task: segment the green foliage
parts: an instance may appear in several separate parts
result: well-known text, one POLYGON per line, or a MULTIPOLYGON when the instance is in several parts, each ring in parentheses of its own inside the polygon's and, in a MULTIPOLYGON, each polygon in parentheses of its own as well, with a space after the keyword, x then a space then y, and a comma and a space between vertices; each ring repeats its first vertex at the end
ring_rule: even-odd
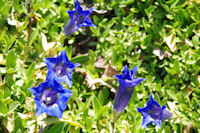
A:
POLYGON ((28 11, 27 6, 29 0, 11 0, 13 1, 0 0, 0 122, 0 132, 38 132, 38 131, 63 133, 68 132, 110 132, 111 126, 111 112, 113 105, 114 95, 113 88, 117 88, 117 82, 111 77, 105 78, 101 78, 105 71, 102 67, 96 67, 95 63, 100 56, 103 58, 103 64, 105 68, 110 64, 115 67, 120 73, 126 63, 131 68, 137 65, 138 69, 136 76, 146 78, 144 82, 135 88, 133 95, 125 111, 117 121, 116 126, 117 133, 123 131, 136 133, 151 132, 181 132, 191 130, 194 132, 200 132, 200 43, 199 39, 200 35, 200 4, 198 0, 170 0, 166 1, 162 0, 98 0, 90 1, 88 0, 80 1, 81 5, 85 5, 86 8, 94 7, 95 11, 91 15, 91 19, 98 28, 82 28, 71 36, 64 36, 62 32, 69 18, 66 10, 74 10, 74 0, 37 0, 31 1, 31 12, 28 11), (68 56, 72 62, 81 64, 73 74, 73 85, 71 89, 73 91, 73 95, 67 103, 68 107, 64 112, 63 118, 60 120, 54 117, 46 116, 45 114, 38 116, 33 115, 36 109, 33 97, 27 88, 37 85, 45 80, 46 71, 46 67, 43 62, 43 58, 56 56, 62 49, 66 50, 68 56), (162 105, 166 105, 174 114, 173 119, 162 123, 161 129, 156 129, 154 124, 150 125, 145 129, 141 129, 142 117, 136 110, 135 107, 143 107, 148 100, 150 94, 154 94, 154 98, 162 105), (31 35, 29 34, 29 18, 31 18, 31 35), (28 43, 27 38, 30 35, 30 42, 28 43), (161 50, 155 54, 156 48, 161 50))

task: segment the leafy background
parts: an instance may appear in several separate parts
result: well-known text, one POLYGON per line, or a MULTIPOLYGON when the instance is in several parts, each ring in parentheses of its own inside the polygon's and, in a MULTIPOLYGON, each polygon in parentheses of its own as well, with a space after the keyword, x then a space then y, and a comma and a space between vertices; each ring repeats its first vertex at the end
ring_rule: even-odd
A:
POLYGON ((66 10, 74 10, 74 1, 72 0, 6 0, 0 0, 0 122, 1 120, 0 132, 31 132, 43 132, 47 133, 60 132, 70 132, 74 133, 83 132, 110 132, 111 124, 110 115, 113 104, 115 93, 118 83, 111 75, 120 73, 124 65, 128 65, 130 69, 137 65, 138 69, 136 76, 145 78, 147 79, 135 88, 133 95, 125 111, 116 123, 117 132, 181 132, 200 132, 200 44, 199 40, 200 34, 200 0, 114 0, 110 1, 106 0, 79 0, 82 7, 86 9, 92 7, 96 8, 90 16, 97 28, 82 28, 71 36, 64 36, 62 31, 69 18, 66 10), (72 62, 78 62, 82 65, 73 72, 73 95, 68 102, 68 106, 61 120, 44 114, 40 116, 35 116, 36 105, 34 103, 33 97, 28 88, 37 85, 45 80, 47 70, 43 60, 44 57, 54 57, 63 49, 67 51, 68 56, 72 62), (154 98, 162 105, 167 105, 170 111, 174 112, 173 119, 162 123, 161 129, 157 129, 152 123, 147 129, 141 129, 142 116, 136 111, 135 107, 143 107, 149 99, 149 94, 154 94, 154 98), (31 34, 30 39, 28 42, 29 30, 29 26, 31 26, 31 34), (31 11, 27 8, 30 1, 30 7, 31 11), (28 23, 31 19, 31 25, 28 23))

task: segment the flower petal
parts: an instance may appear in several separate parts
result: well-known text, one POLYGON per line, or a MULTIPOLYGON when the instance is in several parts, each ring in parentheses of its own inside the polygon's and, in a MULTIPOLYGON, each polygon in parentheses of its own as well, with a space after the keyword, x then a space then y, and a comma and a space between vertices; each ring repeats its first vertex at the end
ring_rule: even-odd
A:
POLYGON ((132 80, 131 79, 129 69, 127 65, 126 65, 123 70, 122 72, 124 79, 132 80))
POLYGON ((67 11, 67 12, 69 15, 71 20, 73 20, 73 17, 76 11, 67 11))
POLYGON ((160 120, 167 120, 172 118, 173 114, 173 113, 169 111, 166 107, 167 106, 163 106, 162 109, 160 116, 161 116, 160 120))
POLYGON ((119 92, 123 90, 122 89, 120 85, 117 90, 117 91, 114 104, 114 109, 118 110, 116 111, 118 112, 122 112, 128 104, 131 98, 133 92, 133 88, 127 88, 124 92, 124 93, 119 92))
POLYGON ((68 64, 69 60, 66 54, 66 52, 67 51, 63 50, 61 52, 61 62, 65 64, 68 64))
POLYGON ((67 105, 66 103, 67 103, 69 98, 72 94, 73 93, 69 90, 67 89, 63 92, 65 93, 60 93, 59 98, 57 101, 57 103, 61 109, 62 110, 64 111, 66 109, 67 105))
POLYGON ((156 125, 157 126, 160 128, 161 128, 162 122, 161 120, 155 120, 153 121, 156 125))
POLYGON ((142 128, 146 128, 149 124, 153 122, 151 117, 149 116, 151 115, 147 115, 143 118, 142 127, 142 128))
POLYGON ((123 80, 123 77, 120 73, 119 75, 115 75, 112 77, 115 77, 118 81, 119 82, 122 78, 123 80))
POLYGON ((48 114, 52 116, 57 116, 58 118, 62 118, 63 112, 59 107, 57 104, 55 104, 49 107, 49 111, 48 114))
POLYGON ((145 80, 145 78, 135 78, 132 80, 132 84, 134 84, 136 86, 141 83, 141 82, 145 80))
POLYGON ((131 74, 131 78, 134 79, 137 69, 137 66, 136 66, 130 70, 131 74))
POLYGON ((82 9, 78 1, 79 0, 76 0, 75 5, 75 10, 79 12, 77 13, 82 12, 82 9))
POLYGON ((161 109, 161 107, 158 103, 158 102, 154 100, 152 95, 150 95, 150 99, 147 103, 147 107, 148 105, 151 109, 152 108, 155 106, 160 107, 161 109))

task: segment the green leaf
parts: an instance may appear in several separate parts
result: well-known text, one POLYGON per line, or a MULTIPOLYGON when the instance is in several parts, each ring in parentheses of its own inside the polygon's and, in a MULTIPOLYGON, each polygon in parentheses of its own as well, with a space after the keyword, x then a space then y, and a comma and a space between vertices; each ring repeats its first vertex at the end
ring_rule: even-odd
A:
POLYGON ((16 36, 9 36, 9 41, 8 39, 6 50, 9 50, 12 46, 14 43, 16 39, 16 36))
POLYGON ((17 11, 19 7, 19 0, 13 0, 13 4, 15 11, 17 11))
POLYGON ((8 111, 6 106, 0 99, 0 116, 3 115, 5 115, 7 112, 8 111))
MULTIPOLYGON (((0 9, 0 13, 1 12, 3 16, 7 16, 7 14, 8 14, 10 9, 12 5, 7 2, 6 1, 4 5, 4 2, 3 5, 0 9)), ((0 3, 2 3, 1 1, 0 3)))
POLYGON ((45 130, 45 132, 43 133, 62 133, 63 129, 65 125, 65 123, 64 122, 61 122, 57 123, 50 128, 49 130, 45 130))
POLYGON ((191 24, 188 28, 186 33, 186 37, 192 36, 191 35, 193 31, 196 27, 196 24, 195 23, 191 24))
POLYGON ((119 3, 123 5, 124 3, 124 5, 128 5, 132 4, 135 0, 126 0, 119 3))
POLYGON ((199 37, 196 35, 192 37, 192 44, 197 47, 198 45, 199 47, 199 37))
POLYGON ((13 112, 20 104, 20 102, 18 101, 14 101, 10 104, 8 114, 13 112))
POLYGON ((93 18, 94 24, 98 24, 99 22, 99 17, 98 17, 95 15, 93 15, 93 18))
POLYGON ((147 31, 145 32, 150 32, 150 26, 145 18, 142 19, 142 23, 144 27, 144 29, 147 31))
POLYGON ((6 70, 7 75, 8 74, 10 74, 14 73, 14 69, 12 68, 10 68, 6 70))
POLYGON ((8 75, 7 73, 6 78, 6 83, 10 89, 12 86, 12 85, 16 84, 15 83, 13 79, 13 75, 11 74, 8 75))
POLYGON ((84 64, 88 64, 86 63, 90 60, 89 56, 85 55, 81 55, 79 56, 73 57, 71 60, 72 63, 77 63, 84 64))
POLYGON ((97 121, 102 115, 102 114, 106 114, 108 112, 109 108, 110 107, 104 106, 101 108, 100 109, 97 115, 96 116, 97 121))
POLYGON ((173 90, 167 90, 167 94, 173 99, 176 101, 178 100, 175 94, 173 94, 175 93, 171 91, 173 90))
POLYGON ((105 89, 101 90, 98 95, 98 98, 101 104, 101 105, 105 105, 104 104, 108 98, 109 96, 109 91, 106 87, 105 89))
POLYGON ((18 116, 17 112, 15 112, 15 116, 14 125, 14 133, 18 133, 23 131, 23 127, 21 118, 18 116))
POLYGON ((133 13, 131 13, 124 19, 126 20, 122 21, 122 24, 126 25, 130 25, 132 23, 133 17, 133 13))
POLYGON ((158 93, 156 93, 154 94, 154 98, 160 105, 161 101, 160 103, 160 98, 158 93))
POLYGON ((6 1, 0 0, 0 9, 4 6, 5 2, 6 1))
POLYGON ((6 64, 7 68, 14 68, 16 64, 16 60, 17 58, 15 54, 14 50, 10 50, 6 58, 6 64))
POLYGON ((27 71, 26 75, 28 78, 32 76, 34 69, 36 65, 36 63, 34 61, 29 67, 27 71))
POLYGON ((102 91, 101 89, 100 92, 98 94, 98 98, 101 104, 103 105, 104 101, 105 101, 103 92, 102 91))
POLYGON ((47 126, 51 125, 55 123, 59 122, 59 119, 56 117, 52 118, 46 118, 44 121, 47 126))
POLYGON ((0 89, 0 100, 4 98, 4 91, 0 89))
POLYGON ((97 98, 95 97, 97 96, 93 96, 93 101, 92 102, 95 113, 96 117, 97 116, 101 108, 101 104, 97 98))
POLYGON ((29 46, 31 46, 33 42, 36 38, 38 34, 38 30, 36 30, 32 32, 31 37, 29 44, 29 46))
POLYGON ((173 70, 178 74, 180 72, 180 68, 178 59, 177 58, 174 62, 173 66, 173 70))
POLYGON ((166 132, 170 133, 171 131, 169 126, 167 124, 165 127, 165 132, 168 133, 166 132))
POLYGON ((177 95, 179 103, 187 104, 186 103, 186 101, 182 92, 179 92, 177 95))
POLYGON ((154 6, 152 6, 148 7, 146 10, 145 8, 145 12, 147 15, 148 16, 153 13, 153 11, 158 7, 154 6))
POLYGON ((95 117, 93 116, 89 118, 87 116, 86 121, 86 127, 85 127, 88 132, 90 132, 90 131, 92 128, 93 122, 94 124, 95 117))
POLYGON ((142 50, 143 49, 147 49, 148 45, 150 45, 152 37, 151 35, 147 35, 144 39, 141 45, 142 50))
POLYGON ((165 14, 162 10, 156 10, 153 14, 152 16, 155 18, 161 19, 162 18, 166 15, 165 14))

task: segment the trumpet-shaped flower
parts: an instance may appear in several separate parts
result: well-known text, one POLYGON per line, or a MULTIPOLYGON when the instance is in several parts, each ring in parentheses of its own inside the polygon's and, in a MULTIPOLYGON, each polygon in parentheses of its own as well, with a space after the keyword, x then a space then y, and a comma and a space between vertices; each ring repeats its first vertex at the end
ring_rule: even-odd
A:
POLYGON ((90 27, 88 26, 96 27, 92 22, 90 18, 89 17, 89 16, 93 10, 95 8, 90 8, 89 10, 85 10, 83 11, 78 1, 79 0, 76 0, 75 5, 75 10, 69 11, 66 12, 69 14, 70 18, 65 27, 64 26, 64 31, 63 31, 65 35, 70 35, 76 31, 81 27, 90 27))
POLYGON ((44 112, 49 115, 52 116, 57 116, 58 118, 62 118, 63 112, 66 109, 68 100, 72 93, 70 90, 66 89, 64 89, 62 85, 58 83, 55 79, 52 79, 48 80, 44 81, 46 82, 41 83, 36 87, 29 88, 29 90, 35 97, 35 99, 34 99, 37 106, 36 115, 39 115, 43 113, 44 112))
POLYGON ((122 74, 117 75, 113 76, 118 80, 119 84, 119 86, 118 86, 115 98, 113 110, 114 108, 118 113, 123 111, 125 107, 126 107, 130 100, 135 86, 136 86, 144 80, 146 79, 142 78, 135 78, 135 74, 137 70, 137 66, 132 69, 131 69, 130 73, 129 70, 128 66, 125 66, 122 72, 122 74))
POLYGON ((151 123, 154 122, 160 129, 162 122, 163 121, 171 118, 173 114, 165 107, 167 106, 162 106, 162 107, 153 99, 152 95, 150 95, 150 99, 147 103, 147 106, 142 108, 137 108, 137 111, 140 113, 142 113, 143 117, 142 127, 145 128, 151 123))
POLYGON ((44 58, 44 61, 47 65, 48 72, 47 75, 47 79, 50 79, 55 78, 55 80, 56 80, 60 83, 66 83, 70 88, 72 85, 72 73, 73 69, 80 65, 79 63, 75 63, 73 64, 68 58, 66 54, 66 52, 64 49, 62 52, 61 50, 61 55, 58 56, 54 58, 44 58))

